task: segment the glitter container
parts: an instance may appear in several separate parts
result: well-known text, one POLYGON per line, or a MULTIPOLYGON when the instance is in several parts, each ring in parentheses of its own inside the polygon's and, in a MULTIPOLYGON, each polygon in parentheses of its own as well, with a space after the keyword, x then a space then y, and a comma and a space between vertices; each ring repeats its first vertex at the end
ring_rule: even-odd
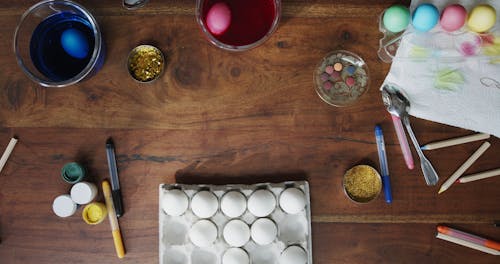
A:
POLYGON ((141 45, 134 48, 129 54, 127 62, 127 67, 128 71, 133 78, 137 81, 141 83, 149 83, 159 78, 162 73, 164 68, 165 60, 163 54, 160 49, 150 45, 141 45))
POLYGON ((382 187, 382 182, 380 174, 372 167, 367 165, 357 165, 348 170, 344 175, 343 182, 343 188, 346 195, 349 199, 355 202, 360 203, 365 203, 369 202, 373 200, 380 194, 382 187))
POLYGON ((369 89, 369 72, 366 64, 361 57, 351 52, 343 50, 338 50, 328 53, 318 64, 313 75, 313 80, 316 92, 323 101, 333 106, 341 107, 354 104, 369 89))

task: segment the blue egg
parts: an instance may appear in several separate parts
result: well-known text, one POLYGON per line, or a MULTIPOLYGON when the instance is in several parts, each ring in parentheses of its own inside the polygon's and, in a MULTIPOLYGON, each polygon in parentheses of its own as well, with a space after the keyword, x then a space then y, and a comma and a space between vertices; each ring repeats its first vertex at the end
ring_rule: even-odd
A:
POLYGON ((439 20, 440 14, 438 9, 433 4, 425 3, 418 6, 413 13, 412 18, 412 23, 415 29, 419 31, 426 32, 430 30, 436 26, 439 20))
POLYGON ((86 58, 89 53, 89 44, 87 40, 82 32, 73 28, 71 28, 66 30, 62 33, 60 41, 63 48, 69 55, 75 58, 81 59, 86 58))

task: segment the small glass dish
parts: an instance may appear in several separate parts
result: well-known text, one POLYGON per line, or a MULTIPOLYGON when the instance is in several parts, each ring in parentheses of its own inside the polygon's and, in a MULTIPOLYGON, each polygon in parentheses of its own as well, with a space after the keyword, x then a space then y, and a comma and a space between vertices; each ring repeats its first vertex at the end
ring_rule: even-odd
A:
POLYGON ((140 45, 136 47, 129 53, 127 61, 127 68, 129 72, 133 79, 141 83, 150 83, 156 80, 163 72, 165 61, 163 54, 160 49, 150 45, 140 45))
POLYGON ((380 194, 382 187, 382 182, 380 174, 373 167, 366 165, 357 165, 348 170, 344 175, 342 185, 345 193, 348 198, 352 201, 359 203, 367 203, 375 199, 380 194))
POLYGON ((327 103, 333 106, 341 107, 350 105, 356 102, 369 88, 369 73, 367 65, 361 57, 351 52, 343 50, 338 50, 329 53, 321 60, 314 71, 313 78, 315 89, 320 98, 327 103))

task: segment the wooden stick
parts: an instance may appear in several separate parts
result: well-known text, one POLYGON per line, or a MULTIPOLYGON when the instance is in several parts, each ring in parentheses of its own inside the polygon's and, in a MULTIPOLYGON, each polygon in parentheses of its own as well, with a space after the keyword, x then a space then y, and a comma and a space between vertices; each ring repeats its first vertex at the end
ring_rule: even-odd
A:
POLYGON ((445 191, 462 175, 490 146, 491 144, 488 142, 484 142, 469 158, 469 159, 464 162, 443 184, 440 189, 438 193, 439 194, 445 191))
POLYGON ((491 136, 489 134, 479 133, 477 134, 471 135, 440 141, 427 144, 421 147, 422 150, 430 150, 447 147, 471 142, 486 139, 487 139, 491 136))
POLYGON ((447 235, 438 232, 436 236, 436 238, 438 238, 444 240, 461 245, 467 247, 477 250, 494 255, 500 255, 500 251, 496 250, 480 245, 461 239, 447 235))
POLYGON ((500 176, 500 168, 492 170, 483 172, 482 172, 465 176, 458 179, 457 182, 460 183, 466 183, 474 181, 488 178, 498 176, 500 176))
POLYGON ((18 140, 19 139, 13 138, 12 137, 2 156, 0 159, 0 172, 1 172, 15 146, 18 140))

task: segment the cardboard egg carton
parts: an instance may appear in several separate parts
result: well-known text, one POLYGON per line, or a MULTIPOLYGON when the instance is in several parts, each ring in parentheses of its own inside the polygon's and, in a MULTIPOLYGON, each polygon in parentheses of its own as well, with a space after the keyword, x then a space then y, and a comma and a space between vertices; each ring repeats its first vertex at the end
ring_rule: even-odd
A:
POLYGON ((226 185, 197 185, 175 184, 160 184, 159 189, 159 257, 160 264, 221 264, 223 256, 226 250, 233 247, 226 242, 223 233, 225 225, 230 221, 236 219, 243 220, 250 228, 256 219, 263 218, 253 215, 247 208, 241 216, 236 218, 230 218, 223 213, 220 206, 221 199, 226 192, 235 190, 241 192, 247 200, 256 190, 265 189, 271 191, 277 201, 273 212, 265 217, 273 221, 277 227, 277 237, 268 245, 259 245, 250 237, 247 243, 239 247, 248 253, 251 264, 281 264, 280 259, 283 252, 290 246, 298 246, 304 250, 307 264, 312 264, 311 218, 310 207, 310 195, 308 181, 291 181, 281 183, 265 183, 249 185, 234 184, 226 185), (202 219, 210 220, 217 226, 217 239, 208 246, 198 247, 191 241, 189 233, 193 224, 202 219), (198 192, 204 190, 212 192, 217 197, 218 205, 217 211, 213 216, 206 218, 200 218, 193 213, 191 204, 193 196, 198 192), (189 200, 189 204, 186 211, 179 216, 173 216, 166 213, 161 205, 165 194, 174 189, 180 190, 186 194, 189 200), (280 195, 285 189, 294 187, 299 189, 304 193, 305 205, 301 211, 295 214, 290 214, 284 211, 280 204, 280 195))

